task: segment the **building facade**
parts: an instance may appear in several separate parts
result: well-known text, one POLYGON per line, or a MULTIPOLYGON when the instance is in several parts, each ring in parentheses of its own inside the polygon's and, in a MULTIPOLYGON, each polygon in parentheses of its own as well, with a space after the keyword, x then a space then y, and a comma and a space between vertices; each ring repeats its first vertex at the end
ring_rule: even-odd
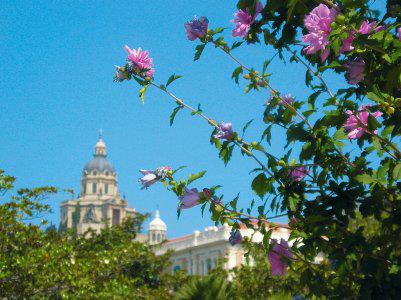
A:
MULTIPOLYGON (((224 226, 218 227, 213 226, 205 228, 203 232, 195 231, 189 235, 171 239, 166 239, 162 244, 154 246, 156 255, 160 255, 165 253, 170 250, 174 251, 171 256, 171 268, 168 272, 173 273, 178 270, 186 270, 189 275, 207 275, 211 269, 216 267, 220 259, 223 261, 222 267, 227 270, 240 266, 245 263, 244 249, 241 244, 233 246, 228 242, 232 228, 225 224, 224 226)), ((277 225, 272 234, 272 238, 279 240, 282 238, 288 240, 291 230, 287 224, 275 224, 277 225)), ((263 238, 262 234, 251 229, 246 228, 242 223, 240 230, 242 236, 250 238, 254 242, 261 242, 263 238)), ((157 219, 160 219, 160 214, 156 213, 157 219)), ((150 224, 149 226, 149 232, 151 232, 150 224)), ((157 239, 153 244, 158 243, 157 239)))
POLYGON ((109 225, 119 225, 126 216, 134 216, 136 212, 134 208, 129 208, 125 199, 121 198, 118 188, 117 174, 114 168, 107 159, 107 154, 106 147, 100 131, 99 139, 95 146, 93 158, 84 167, 81 179, 81 190, 77 199, 73 199, 62 202, 60 206, 60 230, 71 229, 75 230, 78 234, 82 234, 90 228, 99 233, 102 228, 109 225))

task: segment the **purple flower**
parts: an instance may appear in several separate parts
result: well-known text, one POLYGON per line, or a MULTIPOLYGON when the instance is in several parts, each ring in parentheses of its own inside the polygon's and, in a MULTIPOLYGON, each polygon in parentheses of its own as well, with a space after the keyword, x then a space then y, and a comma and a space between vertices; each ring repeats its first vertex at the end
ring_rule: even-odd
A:
POLYGON ((304 20, 304 24, 307 29, 310 32, 302 37, 303 42, 310 44, 303 50, 308 54, 313 54, 321 50, 321 57, 323 62, 329 54, 330 50, 325 48, 329 43, 327 37, 332 30, 330 24, 335 21, 335 17, 338 13, 336 8, 329 9, 326 5, 321 4, 315 8, 306 16, 304 20))
MULTIPOLYGON (((356 113, 352 112, 353 111, 347 110, 346 112, 349 116, 344 125, 345 130, 349 133, 347 134, 349 139, 359 139, 365 133, 369 116, 371 114, 366 110, 366 106, 362 105, 360 110, 356 113)), ((379 118, 382 114, 382 112, 378 111, 372 114, 375 118, 379 118)), ((377 132, 376 130, 375 133, 377 132)))
POLYGON ((293 256, 289 247, 288 242, 283 239, 281 239, 280 244, 278 244, 276 239, 272 239, 270 244, 272 247, 271 251, 268 254, 268 259, 270 264, 272 275, 275 276, 279 275, 284 276, 286 273, 287 261, 293 258, 293 256))
POLYGON ((346 52, 349 52, 355 49, 354 48, 352 45, 352 44, 355 38, 355 34, 352 32, 351 32, 346 39, 342 40, 342 46, 339 51, 339 54, 346 52))
POLYGON ((138 180, 143 185, 142 189, 147 188, 158 181, 161 180, 165 179, 168 173, 171 169, 171 167, 169 166, 164 166, 156 169, 155 171, 151 170, 147 170, 143 169, 139 170, 144 176, 138 180))
POLYGON ((365 20, 361 25, 358 31, 360 33, 364 35, 370 34, 373 29, 376 25, 377 22, 376 21, 370 22, 367 20, 365 20))
POLYGON ((398 38, 401 42, 401 27, 397 29, 398 38))
POLYGON ((242 235, 241 234, 240 230, 231 231, 229 239, 229 243, 233 246, 236 246, 234 245, 238 244, 242 243, 243 239, 242 235))
POLYGON ((126 60, 130 63, 135 70, 137 68, 139 72, 146 70, 145 75, 151 77, 153 77, 154 72, 152 58, 149 57, 149 53, 146 49, 146 51, 142 51, 142 49, 140 48, 137 49, 139 50, 131 49, 127 46, 125 46, 125 50, 127 51, 128 55, 126 60))
POLYGON ((245 11, 239 10, 236 12, 234 14, 235 19, 231 20, 231 22, 235 24, 235 28, 233 29, 232 34, 235 37, 241 37, 246 38, 247 35, 249 31, 250 27, 254 22, 260 12, 262 11, 263 7, 262 3, 258 1, 255 8, 253 16, 252 17, 247 7, 245 11))
POLYGON ((201 38, 206 35, 209 21, 206 17, 202 17, 198 20, 196 16, 195 16, 193 20, 186 23, 184 25, 188 39, 191 41, 193 41, 198 38, 201 38))
POLYGON ((141 169, 142 170, 139 170, 144 176, 138 180, 143 185, 142 189, 147 188, 158 181, 158 178, 154 171, 141 169))
POLYGON ((181 205, 180 208, 182 209, 186 209, 191 208, 199 204, 200 196, 198 191, 196 188, 190 189, 188 189, 186 188, 183 196, 180 196, 179 199, 181 201, 181 205))
POLYGON ((299 166, 301 167, 297 167, 291 171, 289 175, 290 175, 291 180, 299 182, 307 175, 311 172, 304 167, 305 166, 299 166))
POLYGON ((359 83, 364 79, 365 63, 361 58, 356 59, 358 60, 350 60, 343 64, 346 69, 346 78, 348 83, 352 85, 355 85, 359 83))
POLYGON ((281 96, 281 100, 280 103, 284 105, 292 105, 292 104, 295 100, 293 96, 290 94, 283 94, 285 95, 281 96))
POLYGON ((116 71, 114 77, 114 81, 117 82, 121 82, 127 79, 126 72, 125 74, 125 69, 124 67, 116 66, 115 65, 116 71))
POLYGON ((223 122, 218 126, 217 131, 217 135, 216 133, 213 137, 217 139, 223 139, 230 140, 233 134, 232 125, 232 123, 225 123, 223 122))

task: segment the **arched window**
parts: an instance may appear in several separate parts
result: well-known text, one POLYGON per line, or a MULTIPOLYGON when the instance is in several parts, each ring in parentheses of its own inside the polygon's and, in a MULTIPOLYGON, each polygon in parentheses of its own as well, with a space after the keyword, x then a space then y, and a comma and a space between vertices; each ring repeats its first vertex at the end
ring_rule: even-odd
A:
POLYGON ((92 185, 92 191, 94 195, 97 191, 97 185, 98 184, 94 183, 92 185))
POLYGON ((97 175, 97 172, 95 171, 94 170, 93 175, 97 175))
POLYGON ((156 236, 154 232, 152 235, 152 240, 153 242, 156 241, 156 236))
POLYGON ((106 182, 105 187, 105 194, 108 194, 108 185, 106 182))
POLYGON ((105 174, 107 177, 109 174, 109 172, 107 170, 105 174))
POLYGON ((207 273, 209 273, 212 268, 212 261, 209 257, 209 259, 207 259, 207 273))
POLYGON ((161 235, 159 232, 157 235, 157 242, 161 242, 161 235))
POLYGON ((83 193, 86 194, 87 188, 87 184, 88 183, 84 182, 83 187, 83 193))

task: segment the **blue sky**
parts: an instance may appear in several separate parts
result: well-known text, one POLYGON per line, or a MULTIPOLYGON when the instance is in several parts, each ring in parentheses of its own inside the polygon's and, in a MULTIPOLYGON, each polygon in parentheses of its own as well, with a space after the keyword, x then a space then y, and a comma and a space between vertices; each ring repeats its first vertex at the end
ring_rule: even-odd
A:
MULTIPOLYGON (((104 139, 108 149, 109 159, 117 170, 120 190, 127 197, 129 204, 141 212, 153 212, 158 205, 162 217, 168 226, 168 236, 175 237, 212 225, 207 214, 202 218, 199 208, 184 211, 180 219, 176 217, 177 199, 160 184, 141 191, 138 182, 140 168, 152 169, 161 165, 188 166, 182 173, 183 178, 191 172, 207 170, 205 178, 195 183, 196 187, 220 184, 226 199, 240 193, 240 204, 245 205, 258 197, 249 189, 253 176, 248 172, 258 165, 252 160, 241 156, 237 151, 229 165, 225 167, 216 150, 208 143, 211 130, 205 122, 182 111, 177 115, 174 127, 169 127, 169 117, 175 104, 159 91, 148 89, 146 104, 142 105, 138 96, 138 87, 133 81, 117 84, 112 81, 115 64, 123 64, 126 56, 123 45, 148 49, 154 62, 156 82, 164 83, 173 72, 185 76, 171 86, 172 91, 194 106, 200 103, 205 114, 219 121, 230 121, 239 132, 247 121, 254 119, 246 137, 248 141, 257 140, 264 130, 262 119, 267 93, 243 93, 243 85, 239 87, 229 78, 236 65, 220 51, 207 46, 200 61, 192 62, 196 43, 186 40, 183 23, 195 15, 208 17, 211 27, 232 27, 230 22, 237 1, 190 1, 167 1, 4 1, 0 13, 0 65, 2 76, 0 83, 0 124, 1 128, 0 167, 17 178, 17 187, 49 185, 79 190, 82 167, 92 158, 93 148, 97 140, 99 128, 103 129, 104 139)), ((304 69, 299 65, 281 62, 276 58, 269 68, 274 74, 271 82, 280 91, 294 95, 299 99, 308 95, 304 87, 304 69)), ((273 50, 260 46, 249 46, 237 51, 237 56, 246 64, 260 69, 264 61, 274 55, 273 50)), ((45 218, 59 224, 59 203, 69 196, 61 194, 49 200, 54 211, 45 218)), ((268 151, 279 154, 284 143, 282 132, 274 132, 272 147, 267 146, 268 151)), ((343 78, 330 76, 329 84, 345 83, 343 78)), ((229 41, 234 42, 229 29, 225 34, 229 41)))

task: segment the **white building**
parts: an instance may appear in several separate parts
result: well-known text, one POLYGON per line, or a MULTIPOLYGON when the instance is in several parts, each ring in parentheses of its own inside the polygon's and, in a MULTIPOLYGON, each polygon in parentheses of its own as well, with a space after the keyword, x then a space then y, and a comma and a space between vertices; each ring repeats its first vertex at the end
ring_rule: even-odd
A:
POLYGON ((134 208, 127 207, 127 201, 121 197, 118 188, 117 175, 114 168, 107 159, 107 150, 100 131, 99 139, 95 146, 93 159, 86 164, 83 170, 81 181, 81 190, 77 199, 66 200, 60 204, 60 227, 62 230, 69 229, 74 229, 78 234, 82 234, 90 228, 98 232, 108 224, 113 225, 120 224, 125 217, 130 216, 134 216, 136 212, 134 208))
MULTIPOLYGON (((228 270, 241 265, 245 263, 244 250, 240 243, 232 247, 228 241, 231 230, 230 226, 225 225, 220 227, 211 226, 206 228, 202 232, 196 231, 192 234, 167 240, 155 248, 156 255, 160 255, 166 253, 169 249, 174 251, 171 257, 171 268, 170 272, 173 273, 177 270, 187 270, 188 274, 193 275, 207 275, 211 269, 216 267, 219 259, 226 258, 223 267, 228 270)), ((288 224, 276 224, 277 228, 272 232, 272 238, 280 240, 281 238, 288 240, 290 234, 290 230, 288 224)), ((251 229, 246 228, 243 223, 240 230, 243 237, 249 237, 255 242, 261 242, 263 237, 262 234, 251 229)), ((149 237, 154 231, 152 222, 154 221, 158 224, 165 224, 160 218, 158 211, 155 218, 149 225, 149 237)), ((164 227, 166 234, 168 228, 164 227)))

